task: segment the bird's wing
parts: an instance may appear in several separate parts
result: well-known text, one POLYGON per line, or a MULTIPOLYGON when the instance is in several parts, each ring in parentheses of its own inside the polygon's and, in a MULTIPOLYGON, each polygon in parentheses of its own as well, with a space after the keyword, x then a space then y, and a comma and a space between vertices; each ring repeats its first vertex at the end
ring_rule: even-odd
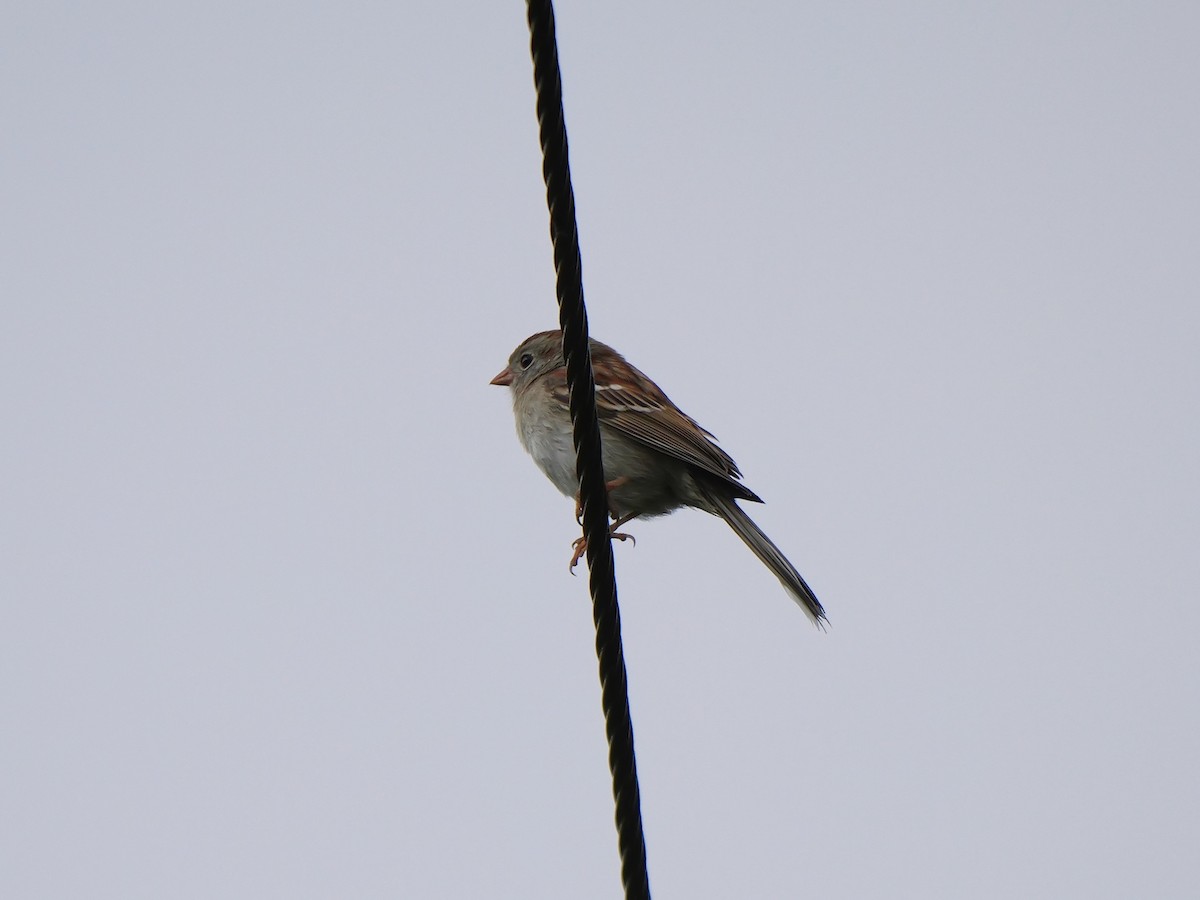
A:
MULTIPOLYGON (((593 346, 593 367, 595 375, 598 416, 601 424, 666 455, 684 462, 714 476, 731 486, 739 499, 762 502, 757 496, 740 482, 741 473, 733 459, 715 443, 715 437, 684 413, 645 375, 622 359, 621 378, 617 378, 606 353, 597 353, 593 346)), ((556 371, 553 389, 563 404, 568 403, 564 368, 556 371)))

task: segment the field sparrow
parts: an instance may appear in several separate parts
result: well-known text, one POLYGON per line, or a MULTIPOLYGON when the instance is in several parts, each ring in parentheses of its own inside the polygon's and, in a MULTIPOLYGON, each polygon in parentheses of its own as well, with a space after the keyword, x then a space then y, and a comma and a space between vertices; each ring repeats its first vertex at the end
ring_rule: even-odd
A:
MULTIPOLYGON (((763 501, 740 482, 741 474, 732 458, 718 447, 713 436, 675 406, 656 384, 609 346, 593 339, 590 344, 603 451, 603 462, 614 529, 632 519, 659 516, 687 506, 722 517, 777 578, 814 623, 820 626, 826 621, 823 608, 798 571, 738 505, 735 500, 763 501)), ((534 334, 514 349, 506 367, 490 383, 511 387, 518 437, 539 467, 565 496, 578 497, 578 485, 561 332, 556 330, 534 334)), ((582 551, 578 540, 573 565, 582 551)))

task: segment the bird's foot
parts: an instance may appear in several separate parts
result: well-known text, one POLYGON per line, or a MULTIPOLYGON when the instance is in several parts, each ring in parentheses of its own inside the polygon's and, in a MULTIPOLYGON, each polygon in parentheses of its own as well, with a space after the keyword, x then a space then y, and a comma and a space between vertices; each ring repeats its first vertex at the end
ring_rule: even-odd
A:
MULTIPOLYGON (((581 536, 572 543, 573 554, 569 564, 569 570, 573 575, 575 568, 585 553, 587 548, 587 540, 586 536, 581 536)), ((620 532, 610 531, 609 536, 611 539, 623 541, 630 540, 636 547, 636 538, 629 534, 620 532)))
POLYGON ((579 561, 586 551, 587 545, 587 541, 586 536, 581 536, 572 543, 573 553, 569 565, 569 571, 574 575, 574 570, 579 561))

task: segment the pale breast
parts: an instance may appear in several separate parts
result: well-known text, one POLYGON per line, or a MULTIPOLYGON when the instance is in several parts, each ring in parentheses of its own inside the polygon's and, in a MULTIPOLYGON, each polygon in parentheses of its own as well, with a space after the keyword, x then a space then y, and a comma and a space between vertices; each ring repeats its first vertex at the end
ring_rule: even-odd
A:
POLYGON ((576 458, 569 417, 552 415, 536 415, 529 404, 524 405, 518 404, 516 408, 516 428, 521 443, 550 481, 566 496, 573 497, 578 493, 578 482, 575 470, 576 458))

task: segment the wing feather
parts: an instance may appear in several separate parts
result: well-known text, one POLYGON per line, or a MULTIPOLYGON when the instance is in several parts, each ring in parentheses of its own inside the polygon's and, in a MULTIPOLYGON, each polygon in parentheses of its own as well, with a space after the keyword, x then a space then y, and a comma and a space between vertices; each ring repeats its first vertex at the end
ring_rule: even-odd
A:
MULTIPOLYGON (((646 376, 605 345, 593 342, 592 359, 597 387, 597 408, 601 424, 619 432, 624 436, 713 475, 731 486, 741 500, 762 501, 740 481, 741 474, 734 460, 715 443, 715 437, 682 411, 646 376), (618 369, 622 377, 616 377, 618 369)), ((564 370, 559 370, 554 389, 557 398, 566 405, 567 393, 564 370)))

